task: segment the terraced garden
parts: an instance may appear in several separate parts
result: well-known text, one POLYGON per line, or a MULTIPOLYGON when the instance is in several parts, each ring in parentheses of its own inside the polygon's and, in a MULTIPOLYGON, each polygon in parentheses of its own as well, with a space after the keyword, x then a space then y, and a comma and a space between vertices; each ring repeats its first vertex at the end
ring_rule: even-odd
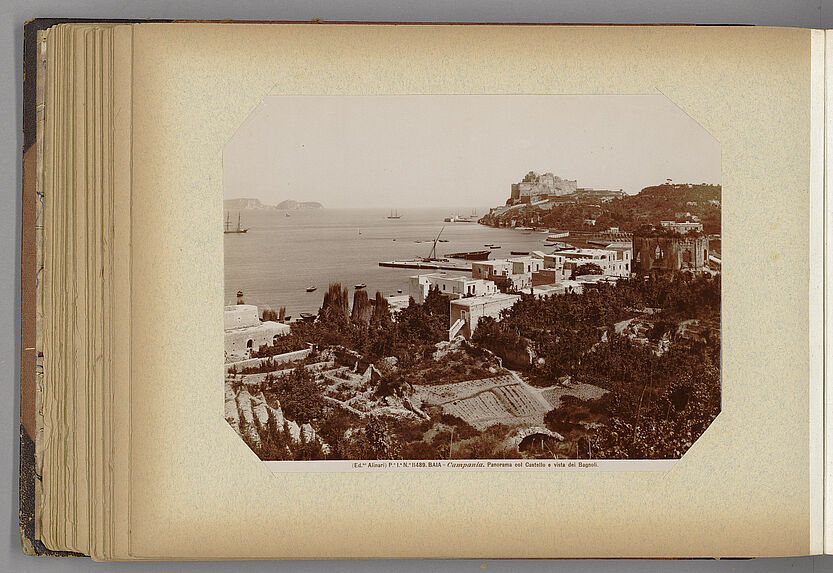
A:
POLYGON ((539 391, 529 386, 514 376, 508 374, 491 378, 437 386, 419 386, 415 388, 418 397, 424 404, 441 406, 444 412, 460 418, 480 430, 496 424, 514 425, 523 424, 541 424, 545 413, 550 410, 550 405, 541 395, 539 391))

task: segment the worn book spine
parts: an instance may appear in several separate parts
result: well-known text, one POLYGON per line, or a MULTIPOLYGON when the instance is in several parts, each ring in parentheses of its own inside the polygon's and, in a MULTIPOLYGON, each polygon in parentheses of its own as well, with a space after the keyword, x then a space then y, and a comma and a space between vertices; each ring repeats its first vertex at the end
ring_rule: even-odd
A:
POLYGON ((38 169, 38 132, 43 120, 43 96, 41 71, 45 65, 40 54, 42 31, 50 25, 52 21, 34 20, 25 24, 23 64, 24 70, 23 101, 23 131, 21 265, 21 340, 19 437, 20 441, 19 480, 19 522, 21 543, 24 553, 31 555, 42 555, 52 553, 38 541, 36 534, 36 493, 38 476, 36 461, 37 361, 37 281, 40 264, 37 241, 38 169))
POLYGON ((40 478, 37 461, 38 409, 38 388, 41 381, 38 323, 39 276, 42 269, 42 256, 40 237, 42 233, 41 210, 43 197, 41 179, 44 109, 44 74, 46 62, 43 50, 45 43, 45 30, 61 21, 51 19, 36 19, 25 24, 23 63, 24 74, 23 97, 22 199, 21 258, 21 342, 19 435, 20 443, 19 476, 19 527, 21 544, 24 554, 43 556, 74 556, 79 554, 49 550, 39 539, 36 520, 39 482, 40 478))

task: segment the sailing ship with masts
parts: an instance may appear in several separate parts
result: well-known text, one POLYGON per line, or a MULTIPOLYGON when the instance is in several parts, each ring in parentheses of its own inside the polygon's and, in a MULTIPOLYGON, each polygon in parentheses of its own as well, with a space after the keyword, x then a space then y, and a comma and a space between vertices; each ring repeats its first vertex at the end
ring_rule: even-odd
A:
POLYGON ((224 234, 233 234, 246 233, 248 230, 248 228, 242 228, 241 216, 238 212, 238 219, 236 228, 232 226, 231 218, 229 213, 227 213, 225 221, 224 234))

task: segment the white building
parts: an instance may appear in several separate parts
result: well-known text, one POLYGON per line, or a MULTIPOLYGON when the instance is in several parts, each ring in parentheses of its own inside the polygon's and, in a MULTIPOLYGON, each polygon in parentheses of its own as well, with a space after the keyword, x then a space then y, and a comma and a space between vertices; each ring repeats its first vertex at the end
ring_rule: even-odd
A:
POLYGON ((520 299, 520 295, 498 293, 493 295, 464 298, 450 301, 449 339, 452 339, 459 334, 469 339, 474 332, 480 319, 486 315, 499 320, 502 310, 510 308, 520 299))
POLYGON ((541 258, 531 257, 523 257, 508 259, 508 261, 512 263, 512 274, 530 274, 543 268, 543 261, 541 258))
POLYGON ((290 325, 271 321, 261 322, 258 316, 258 308, 254 305, 239 304, 224 307, 224 323, 225 363, 248 359, 253 351, 264 345, 274 344, 278 337, 290 333, 290 325))
POLYGON ((543 268, 544 262, 542 258, 529 256, 513 258, 483 261, 476 261, 472 263, 472 278, 495 281, 510 280, 512 289, 519 290, 527 287, 531 284, 532 274, 543 268))
POLYGON ((563 272, 560 281, 571 277, 574 270, 584 264, 595 264, 600 267, 603 275, 620 276, 630 276, 631 270, 632 247, 628 246, 620 246, 612 244, 607 249, 578 248, 560 251, 556 253, 545 255, 544 260, 544 269, 552 269, 563 272))
POLYGON ((409 295, 418 303, 423 303, 428 295, 431 286, 438 288, 440 293, 445 295, 452 299, 493 294, 498 292, 497 286, 491 281, 450 275, 446 273, 439 272, 422 275, 410 276, 409 295))
POLYGON ((472 262, 472 278, 477 279, 492 280, 497 277, 505 277, 511 274, 512 266, 510 262, 506 260, 495 259, 497 260, 475 261, 472 262))

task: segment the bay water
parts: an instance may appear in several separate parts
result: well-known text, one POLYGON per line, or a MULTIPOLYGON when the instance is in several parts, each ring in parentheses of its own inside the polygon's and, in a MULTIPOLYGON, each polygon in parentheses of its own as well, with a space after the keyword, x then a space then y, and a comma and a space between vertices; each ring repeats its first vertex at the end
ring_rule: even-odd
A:
MULTIPOLYGON (((261 311, 268 308, 277 311, 284 305, 289 316, 297 317, 300 312, 317 313, 330 282, 339 282, 352 293, 355 285, 365 283, 371 299, 378 290, 384 295, 408 294, 409 276, 434 271, 378 267, 379 262, 429 256, 436 236, 448 242, 437 242, 437 257, 450 253, 488 249, 487 244, 501 245, 492 251, 490 259, 509 258, 511 251, 551 250, 543 247, 547 233, 490 228, 476 223, 447 223, 442 220, 453 213, 447 209, 408 209, 398 211, 400 219, 389 219, 390 211, 386 209, 332 209, 324 208, 289 211, 263 210, 241 211, 242 227, 250 229, 245 234, 224 234, 225 304, 235 304, 237 291, 244 291, 244 303, 257 305, 261 311), (313 292, 305 292, 310 285, 318 288, 313 292)), ((468 272, 446 271, 450 275, 471 276, 468 272)), ((230 212, 230 218, 236 224, 238 212, 230 212)), ((470 216, 473 211, 460 211, 461 216, 470 216)))

